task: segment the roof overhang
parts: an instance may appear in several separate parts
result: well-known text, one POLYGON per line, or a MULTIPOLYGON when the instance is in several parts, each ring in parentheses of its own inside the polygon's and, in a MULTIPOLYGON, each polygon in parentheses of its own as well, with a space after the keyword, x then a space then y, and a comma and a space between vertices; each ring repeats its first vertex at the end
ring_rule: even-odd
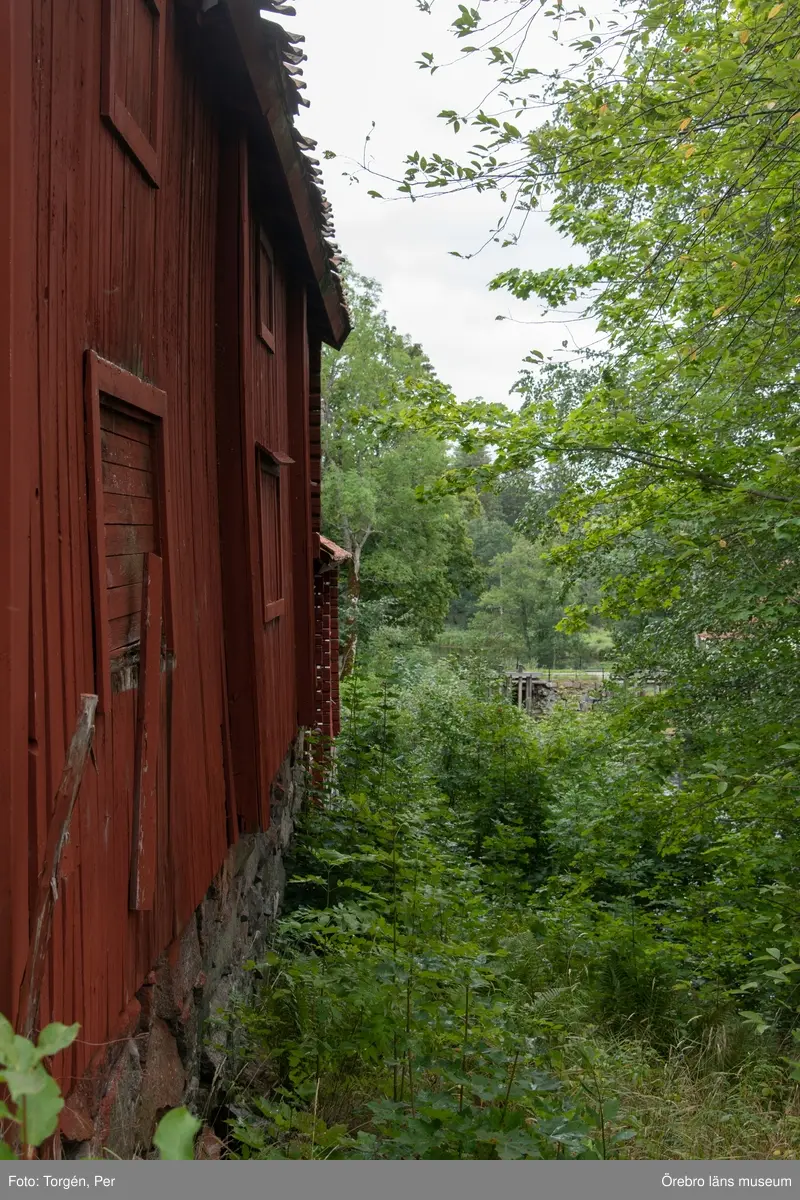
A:
POLYGON ((303 261, 309 292, 309 315, 324 341, 338 348, 345 342, 351 327, 338 266, 338 252, 332 241, 331 209, 322 189, 320 164, 308 154, 314 145, 299 134, 293 118, 302 100, 299 62, 305 57, 297 47, 302 39, 289 35, 281 26, 262 17, 260 10, 269 8, 291 16, 294 11, 277 0, 198 0, 197 16, 202 30, 204 76, 208 77, 222 106, 244 118, 254 147, 263 157, 272 190, 284 190, 281 207, 283 223, 292 226, 294 255, 303 261))
POLYGON ((352 559, 352 554, 329 539, 321 535, 316 535, 318 545, 315 557, 324 563, 336 566, 340 566, 352 559))

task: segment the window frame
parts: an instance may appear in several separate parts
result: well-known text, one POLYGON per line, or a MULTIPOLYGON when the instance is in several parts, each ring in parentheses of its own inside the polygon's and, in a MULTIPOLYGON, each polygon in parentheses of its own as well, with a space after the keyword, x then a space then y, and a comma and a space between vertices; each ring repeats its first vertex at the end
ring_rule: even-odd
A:
POLYGON ((106 123, 112 128, 153 187, 160 187, 160 161, 163 120, 164 68, 166 24, 165 13, 167 0, 136 0, 147 8, 156 24, 154 35, 154 59, 151 70, 150 98, 154 132, 152 136, 144 131, 128 108, 117 87, 117 66, 118 0, 102 0, 101 99, 101 114, 106 123))
POLYGON ((258 534, 261 586, 261 607, 263 626, 268 625, 286 614, 285 585, 286 581, 285 550, 283 531, 284 495, 283 468, 295 461, 284 453, 270 449, 262 443, 256 441, 256 471, 258 534), (278 583, 279 599, 268 600, 267 560, 268 556, 266 518, 262 496, 262 473, 267 473, 276 479, 276 526, 278 583))
POLYGON ((112 694, 112 657, 108 642, 108 609, 106 579, 105 522, 101 440, 101 395, 109 398, 116 410, 153 425, 154 472, 156 479, 156 531, 159 554, 163 561, 164 577, 164 630, 167 654, 174 660, 176 652, 173 613, 174 590, 171 553, 172 507, 167 468, 169 449, 166 393, 115 364, 102 358, 94 350, 87 350, 85 358, 85 390, 89 527, 93 598, 93 616, 96 657, 96 686, 99 713, 109 712, 112 694))

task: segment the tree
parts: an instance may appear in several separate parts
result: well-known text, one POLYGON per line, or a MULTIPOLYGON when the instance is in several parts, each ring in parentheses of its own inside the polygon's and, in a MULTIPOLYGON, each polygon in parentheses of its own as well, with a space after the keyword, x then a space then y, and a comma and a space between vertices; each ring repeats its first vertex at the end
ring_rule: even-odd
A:
POLYGON ((590 391, 567 425, 556 413, 538 430, 523 421, 518 429, 534 449, 554 447, 559 455, 604 455, 614 476, 621 463, 643 468, 639 475, 724 491, 740 488, 778 498, 785 478, 793 501, 794 465, 777 453, 792 443, 796 422, 794 387, 800 319, 800 259, 796 221, 795 161, 800 143, 800 40, 794 5, 698 0, 688 5, 669 0, 618 4, 604 30, 583 12, 559 4, 548 14, 556 41, 575 23, 574 65, 545 75, 524 63, 524 45, 541 11, 529 0, 508 5, 490 2, 477 9, 461 6, 453 28, 472 54, 482 39, 497 72, 496 113, 442 114, 454 127, 472 127, 481 135, 463 162, 412 154, 404 188, 472 186, 496 190, 509 206, 503 226, 529 211, 548 196, 551 222, 585 252, 589 264, 539 272, 511 268, 491 284, 555 307, 581 299, 624 362, 624 383, 614 369, 590 391), (762 434, 743 449, 741 435, 756 428, 762 434), (535 123, 542 106, 552 111, 551 120, 535 123))
POLYGON ((492 99, 472 115, 443 114, 456 130, 471 128, 478 138, 461 162, 413 154, 403 188, 493 188, 507 206, 494 235, 513 245, 528 212, 547 199, 550 220, 578 249, 575 266, 543 272, 510 266, 491 285, 556 309, 567 304, 593 316, 609 350, 592 379, 566 368, 527 371, 524 382, 529 401, 518 414, 496 405, 459 405, 439 387, 421 387, 412 424, 494 449, 490 464, 451 473, 438 490, 491 483, 509 470, 528 469, 559 482, 548 504, 553 564, 570 576, 591 574, 601 582, 599 602, 568 613, 561 629, 580 629, 592 610, 624 622, 620 666, 632 678, 658 674, 669 687, 656 708, 632 706, 632 722, 652 735, 665 727, 677 750, 668 783, 625 793, 625 803, 662 813, 658 855, 681 856, 700 846, 705 875, 690 907, 697 922, 728 920, 737 930, 718 957, 766 952, 771 929, 791 959, 800 946, 785 924, 798 909, 796 784, 800 745, 797 627, 800 596, 800 407, 797 400, 800 351, 800 232, 796 175, 800 144, 800 26, 796 2, 622 0, 604 29, 582 11, 557 4, 546 14, 530 0, 505 5, 489 0, 476 9, 460 6, 454 32, 474 47, 482 37, 498 76, 492 99), (556 39, 575 29, 572 66, 542 75, 525 61, 525 41, 535 21, 549 20, 556 39))
POLYGON ((423 388, 426 427, 496 448, 491 464, 449 478, 472 486, 526 466, 555 482, 549 513, 566 537, 555 558, 568 571, 586 570, 590 558, 603 573, 604 612, 617 617, 667 611, 682 596, 696 628, 733 632, 754 621, 784 642, 796 618, 800 491, 797 468, 797 364, 800 348, 800 246, 797 229, 796 161, 800 143, 800 37, 794 4, 658 0, 636 5, 622 1, 603 30, 580 10, 559 5, 548 14, 557 40, 575 22, 574 66, 543 75, 524 62, 524 43, 540 8, 526 0, 503 6, 490 1, 476 10, 461 6, 453 28, 460 39, 483 40, 497 73, 496 111, 444 116, 453 126, 477 129, 481 136, 464 163, 412 155, 404 187, 493 187, 509 204, 505 227, 548 195, 551 222, 584 251, 589 262, 556 271, 507 270, 491 286, 556 306, 582 301, 608 339, 610 350, 597 369, 526 371, 519 385, 529 398, 519 414, 480 404, 457 406, 441 389, 423 388), (710 606, 710 577, 724 582, 710 606), (543 123, 535 115, 543 104, 552 115, 543 123))
POLYGON ((446 496, 431 503, 420 502, 417 489, 431 486, 448 466, 447 450, 434 435, 404 429, 397 419, 408 387, 434 378, 432 366, 420 347, 395 331, 380 305, 380 288, 375 282, 348 270, 345 278, 355 329, 342 352, 326 350, 323 366, 324 427, 323 520, 325 530, 352 554, 348 577, 344 671, 352 667, 359 629, 384 620, 407 623, 424 639, 434 637, 444 622, 451 599, 471 580, 475 572, 467 526, 468 501, 446 496))
POLYGON ((568 586, 560 572, 544 561, 543 548, 516 533, 510 550, 495 557, 488 570, 489 586, 480 596, 470 630, 482 645, 491 645, 527 666, 559 666, 568 659, 587 654, 590 645, 579 635, 561 633, 558 627, 564 616, 568 586))

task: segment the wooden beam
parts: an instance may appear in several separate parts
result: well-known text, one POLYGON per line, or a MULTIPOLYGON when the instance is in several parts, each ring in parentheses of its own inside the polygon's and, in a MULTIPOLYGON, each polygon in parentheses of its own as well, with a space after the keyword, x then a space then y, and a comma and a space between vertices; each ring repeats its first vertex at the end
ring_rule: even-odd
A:
POLYGON ((149 911, 153 908, 155 892, 157 833, 157 765, 161 731, 160 702, 163 583, 163 560, 153 552, 146 555, 142 601, 140 653, 134 783, 134 816, 131 861, 129 907, 135 911, 149 911))
POLYGON ((33 931, 20 993, 18 1027, 23 1036, 30 1037, 34 1031, 38 1010, 42 982, 52 930, 54 908, 57 901, 62 857, 69 838, 72 817, 93 738, 98 696, 81 695, 81 705, 53 809, 53 815, 50 824, 43 868, 40 875, 34 914, 33 931))
POLYGON ((249 377, 245 357, 245 331, 250 329, 244 303, 248 285, 244 278, 248 255, 241 226, 246 198, 239 193, 246 187, 246 147, 236 133, 224 128, 220 148, 217 249, 216 308, 216 403, 218 491, 221 539, 224 638, 231 777, 235 794, 234 812, 240 831, 253 832, 259 828, 260 790, 258 753, 259 733, 253 645, 254 614, 254 587, 251 572, 252 554, 248 504, 251 486, 254 494, 255 447, 246 450, 249 434, 245 427, 244 399, 249 377))

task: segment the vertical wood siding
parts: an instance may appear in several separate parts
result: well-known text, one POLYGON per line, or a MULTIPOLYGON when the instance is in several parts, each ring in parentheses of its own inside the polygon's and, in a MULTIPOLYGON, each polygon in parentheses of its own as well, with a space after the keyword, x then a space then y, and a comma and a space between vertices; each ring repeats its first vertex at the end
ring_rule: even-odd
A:
MULTIPOLYGON (((38 750, 29 772, 30 875, 35 881, 52 803, 82 693, 97 689, 87 503, 87 457, 83 394, 84 351, 88 348, 166 392, 169 459, 166 463, 175 523, 170 550, 177 665, 160 677, 154 899, 152 911, 129 911, 137 706, 136 686, 114 693, 110 711, 98 718, 95 746, 98 769, 88 768, 75 814, 40 1013, 42 1020, 81 1021, 80 1040, 61 1062, 62 1084, 80 1076, 97 1046, 110 1038, 150 967, 189 919, 223 860, 228 844, 223 732, 226 724, 214 381, 216 357, 214 294, 216 254, 219 141, 217 123, 185 58, 173 3, 163 5, 166 30, 160 187, 156 189, 100 116, 101 5, 95 0, 32 0, 33 160, 39 181, 35 200, 38 400, 38 449, 30 459, 38 495, 31 522, 29 702, 29 735, 38 750)), ((103 463, 109 502, 107 536, 115 545, 126 530, 150 528, 148 480, 152 467, 124 431, 104 430, 103 463)), ((125 623, 140 609, 139 570, 113 581, 114 620, 125 623)), ((265 432, 285 443, 285 427, 266 401, 284 386, 278 365, 263 383, 265 432)), ((147 56, 153 53, 136 4, 126 4, 134 44, 147 56)), ((153 125, 142 94, 136 114, 139 121, 153 125)), ((284 721, 274 746, 288 742, 292 732, 284 721)), ((128 548, 136 556, 153 547, 144 541, 128 548)), ((120 625, 113 649, 132 635, 120 625)))
MULTIPOLYGON (((39 1021, 81 1022, 80 1040, 58 1059, 60 1081, 67 1091, 100 1047, 126 1031, 135 993, 201 901, 240 829, 268 825, 270 786, 299 725, 315 718, 313 533, 320 531, 319 340, 307 331, 307 295, 262 185, 251 194, 247 146, 240 130, 228 128, 196 76, 185 13, 171 0, 0 0, 0 164, 14 163, 14 181, 0 179, 0 536, 0 775, 13 785, 12 797, 0 796, 0 840, 12 850, 0 887, 0 1007, 13 1014, 54 799, 83 693, 105 692, 96 725, 94 765, 87 767, 74 812, 39 1006, 39 1021), (164 398, 153 430, 132 381, 148 381, 164 398), (103 55, 110 52, 120 108, 103 116, 103 55), (86 364, 103 359, 119 390, 87 387, 86 364), (277 469, 265 494, 257 467, 259 454, 277 469), (107 16, 113 7, 119 41, 109 48, 107 16), (149 640, 146 674, 141 669, 143 611, 149 640), (97 421, 87 420, 87 395, 97 396, 97 421)), ((328 579, 324 611, 327 722, 332 730, 331 642, 336 636, 336 599, 328 579)))
POLYGON ((315 726, 326 739, 336 737, 340 731, 339 712, 339 666, 338 571, 336 566, 319 564, 314 583, 315 619, 315 726))
MULTIPOLYGON (((281 469, 280 546, 271 548, 273 554, 281 553, 285 608, 281 616, 269 622, 257 621, 255 654, 261 727, 259 740, 261 749, 262 804, 266 804, 269 786, 283 760, 296 731, 296 688, 294 642, 294 596, 291 549, 292 537, 289 467, 281 469)), ((280 455, 289 456, 288 386, 287 367, 287 283, 279 247, 275 245, 271 304, 274 350, 258 335, 261 322, 261 306, 252 302, 257 292, 258 275, 249 282, 250 309, 245 318, 244 339, 250 343, 249 374, 245 381, 244 405, 252 407, 252 428, 255 442, 280 455)), ((261 258, 261 229, 258 210, 252 205, 249 216, 249 261, 255 269, 261 258)), ((270 547, 258 547, 259 555, 269 551, 270 547)))
POLYGON ((31 577, 28 555, 31 516, 39 502, 32 456, 35 440, 35 361, 30 333, 33 323, 33 267, 32 256, 33 166, 28 157, 31 117, 30 86, 31 32, 29 11, 15 0, 0 0, 0 163, 7 165, 0 173, 0 841, 4 862, 0 874, 0 1010, 14 1017, 27 950, 29 902, 35 895, 35 884, 29 888, 29 846, 34 857, 43 837, 36 801, 40 776, 39 701, 28 686, 40 651, 31 638, 28 624, 31 577), (34 801, 29 810, 26 794, 29 778, 34 801))
MULTIPOLYGON (((255 199, 248 148, 242 139, 226 135, 223 140, 223 167, 220 177, 219 245, 225 247, 217 274, 219 358, 218 367, 217 425, 220 457, 222 543, 228 691, 231 703, 231 743, 237 812, 243 829, 266 828, 270 818, 270 786, 298 727, 296 639, 310 637, 310 611, 306 628, 297 627, 295 577, 299 568, 296 529, 301 502, 294 481, 308 478, 305 444, 289 419, 291 375, 293 402, 307 403, 305 363, 290 370, 290 351, 305 353, 306 339, 287 323, 290 290, 280 241, 268 238, 262 207, 255 199), (264 463, 272 462, 274 491, 265 494, 264 463), (272 593, 276 574, 281 578, 280 604, 272 593), (269 271, 264 266, 265 238, 270 246, 269 271)), ((305 320, 304 305, 295 315, 305 320)), ((308 584, 300 569, 300 587, 308 584)), ((305 504, 301 520, 309 520, 305 504)))
POLYGON ((287 370, 289 445, 294 464, 290 473, 295 635, 295 676, 297 683, 297 720, 299 725, 310 727, 314 725, 314 654, 313 535, 311 515, 310 375, 309 348, 306 289, 295 281, 290 283, 287 298, 287 370))

